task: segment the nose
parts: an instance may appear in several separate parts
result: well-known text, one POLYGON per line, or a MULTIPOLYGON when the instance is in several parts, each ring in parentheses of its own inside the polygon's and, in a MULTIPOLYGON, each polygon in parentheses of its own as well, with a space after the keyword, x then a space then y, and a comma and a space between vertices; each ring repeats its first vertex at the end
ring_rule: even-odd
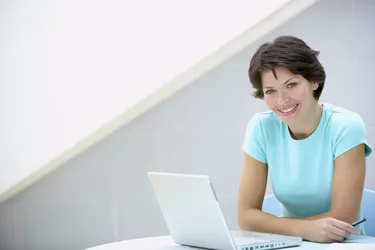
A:
POLYGON ((278 99, 277 100, 277 104, 282 105, 288 102, 289 100, 289 96, 283 91, 279 91, 278 99))

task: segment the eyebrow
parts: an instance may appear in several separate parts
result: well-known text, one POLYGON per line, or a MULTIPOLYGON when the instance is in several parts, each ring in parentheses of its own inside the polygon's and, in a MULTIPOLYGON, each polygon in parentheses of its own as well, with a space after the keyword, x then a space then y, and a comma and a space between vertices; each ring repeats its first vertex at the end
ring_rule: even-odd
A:
MULTIPOLYGON (((289 84, 289 81, 295 78, 297 78, 297 76, 294 76, 290 78, 286 81, 285 81, 283 85, 287 84, 288 82, 289 84)), ((271 89, 274 87, 270 87, 264 86, 265 89, 271 89)))

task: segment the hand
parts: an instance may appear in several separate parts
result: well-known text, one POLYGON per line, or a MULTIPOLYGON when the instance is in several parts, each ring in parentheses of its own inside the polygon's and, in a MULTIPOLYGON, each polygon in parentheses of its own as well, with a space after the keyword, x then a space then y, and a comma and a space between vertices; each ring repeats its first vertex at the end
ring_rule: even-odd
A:
POLYGON ((341 242, 351 234, 359 234, 359 230, 352 226, 352 225, 337 219, 331 217, 329 218, 324 218, 311 221, 310 226, 309 232, 306 238, 308 240, 316 242, 341 242))

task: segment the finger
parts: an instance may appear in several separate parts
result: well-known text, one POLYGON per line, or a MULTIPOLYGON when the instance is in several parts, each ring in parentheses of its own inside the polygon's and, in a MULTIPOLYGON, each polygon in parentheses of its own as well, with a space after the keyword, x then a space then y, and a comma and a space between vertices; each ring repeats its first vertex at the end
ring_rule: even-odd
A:
POLYGON ((333 218, 332 223, 335 227, 341 228, 343 230, 347 231, 349 233, 359 234, 359 230, 351 225, 352 224, 349 224, 340 220, 334 219, 333 218))
POLYGON ((325 229, 326 231, 337 235, 345 238, 348 237, 349 233, 347 231, 333 225, 329 224, 328 224, 325 229))
POLYGON ((342 242, 345 238, 341 236, 331 232, 327 232, 327 235, 329 239, 335 242, 342 242))

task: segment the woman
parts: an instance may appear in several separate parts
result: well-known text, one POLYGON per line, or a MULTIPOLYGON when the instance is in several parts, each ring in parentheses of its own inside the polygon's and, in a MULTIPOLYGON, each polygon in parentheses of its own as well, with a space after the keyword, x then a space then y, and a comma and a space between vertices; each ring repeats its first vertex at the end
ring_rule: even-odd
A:
POLYGON ((239 187, 238 208, 238 219, 240 227, 244 230, 299 236, 309 241, 322 242, 342 241, 352 233, 364 233, 363 224, 356 229, 350 225, 362 215, 360 207, 365 177, 365 157, 371 154, 372 149, 367 143, 365 125, 360 116, 354 112, 328 104, 319 104, 319 98, 325 85, 325 72, 317 57, 319 52, 313 50, 301 39, 290 36, 282 36, 259 47, 250 62, 249 75, 251 84, 255 89, 255 97, 263 99, 270 110, 269 112, 259 113, 252 117, 248 125, 243 145, 244 155, 244 163, 239 187), (272 185, 274 194, 283 205, 283 216, 277 217, 262 211, 262 202, 265 194, 268 172, 272 185))

